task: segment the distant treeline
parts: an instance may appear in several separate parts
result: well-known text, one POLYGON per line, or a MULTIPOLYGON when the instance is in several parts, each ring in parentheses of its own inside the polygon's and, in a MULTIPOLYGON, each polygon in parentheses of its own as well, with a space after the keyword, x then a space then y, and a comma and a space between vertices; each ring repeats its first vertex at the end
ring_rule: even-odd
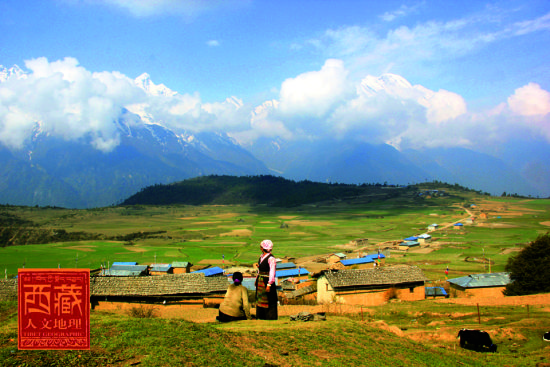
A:
POLYGON ((174 204, 197 205, 207 205, 211 204, 226 205, 248 204, 253 205, 263 204, 276 207, 289 207, 332 200, 338 200, 376 194, 383 194, 389 197, 396 194, 386 189, 397 186, 385 184, 363 184, 359 185, 334 183, 322 183, 305 180, 297 182, 279 177, 269 175, 234 177, 236 176, 213 175, 190 179, 171 184, 159 184, 147 187, 122 202, 120 205, 170 205, 174 204))

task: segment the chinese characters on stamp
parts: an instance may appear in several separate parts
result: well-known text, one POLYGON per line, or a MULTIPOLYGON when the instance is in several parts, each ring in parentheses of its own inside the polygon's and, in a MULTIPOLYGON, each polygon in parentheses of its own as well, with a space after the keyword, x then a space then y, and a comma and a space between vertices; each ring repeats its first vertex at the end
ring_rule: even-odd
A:
POLYGON ((19 314, 18 327, 18 349, 90 349, 90 325, 89 321, 90 311, 90 276, 89 269, 18 269, 18 310, 19 314))

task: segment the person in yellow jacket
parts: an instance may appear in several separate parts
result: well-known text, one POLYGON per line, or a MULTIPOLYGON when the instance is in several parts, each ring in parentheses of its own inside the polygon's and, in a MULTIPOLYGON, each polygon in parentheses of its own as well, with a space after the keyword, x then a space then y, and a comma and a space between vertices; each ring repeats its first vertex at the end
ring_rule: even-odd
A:
POLYGON ((229 285, 224 299, 219 308, 219 314, 215 319, 221 322, 225 322, 243 320, 251 319, 249 302, 248 297, 248 290, 242 285, 243 277, 242 272, 235 272, 232 277, 233 283, 229 285))

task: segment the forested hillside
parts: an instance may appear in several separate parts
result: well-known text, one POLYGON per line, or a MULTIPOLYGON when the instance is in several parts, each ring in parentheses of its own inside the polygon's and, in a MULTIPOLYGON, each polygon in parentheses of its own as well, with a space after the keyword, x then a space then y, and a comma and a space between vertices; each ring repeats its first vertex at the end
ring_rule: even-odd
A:
MULTIPOLYGON (((219 204, 264 204, 270 206, 287 207, 320 202, 330 200, 341 200, 362 198, 366 200, 382 200, 402 195, 414 195, 418 190, 417 186, 401 187, 383 184, 364 184, 360 185, 303 181, 297 182, 278 177, 268 175, 240 177, 214 175, 190 179, 175 183, 164 185, 160 184, 147 187, 122 202, 121 205, 162 205, 177 204, 196 205, 219 204)), ((437 187, 451 187, 451 185, 437 183, 437 187)))

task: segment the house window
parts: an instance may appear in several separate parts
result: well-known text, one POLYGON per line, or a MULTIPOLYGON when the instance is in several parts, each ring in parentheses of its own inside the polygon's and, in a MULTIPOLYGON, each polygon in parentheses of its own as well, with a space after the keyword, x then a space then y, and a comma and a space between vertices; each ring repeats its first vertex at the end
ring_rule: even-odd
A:
POLYGON ((328 288, 328 283, 324 284, 326 285, 326 291, 330 290, 328 288))
POLYGON ((410 293, 414 293, 414 287, 410 287, 409 289, 410 293))

